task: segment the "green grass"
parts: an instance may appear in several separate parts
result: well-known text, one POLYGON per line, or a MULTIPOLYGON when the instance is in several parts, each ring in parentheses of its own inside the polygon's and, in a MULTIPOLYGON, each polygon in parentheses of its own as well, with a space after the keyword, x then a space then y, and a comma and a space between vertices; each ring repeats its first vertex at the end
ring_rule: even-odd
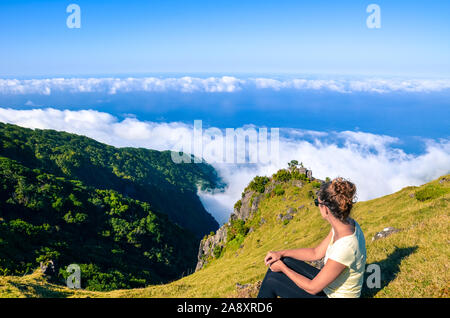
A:
MULTIPOLYGON (((367 253, 367 264, 377 263, 381 267, 382 281, 380 289, 364 290, 363 297, 450 297, 449 287, 450 283, 450 240, 449 221, 450 181, 439 183, 442 177, 419 187, 407 187, 395 193, 371 200, 357 203, 351 214, 359 223, 366 237, 367 253), (372 241, 374 234, 390 226, 402 230, 386 238, 372 241), (422 191, 427 199, 421 200, 422 196, 417 197, 422 191)), ((329 224, 322 219, 309 194, 314 185, 308 183, 301 190, 288 184, 283 185, 284 195, 267 197, 261 201, 255 219, 265 218, 266 222, 260 225, 252 219, 248 223, 254 225, 254 230, 222 251, 220 258, 212 260, 206 267, 195 273, 165 285, 156 285, 138 289, 101 292, 76 291, 47 283, 38 272, 22 277, 7 276, 0 278, 0 297, 7 297, 237 297, 236 283, 245 284, 261 281, 267 269, 264 265, 263 259, 267 251, 294 248, 315 246, 325 237, 330 229, 329 224), (290 207, 298 207, 302 205, 306 206, 299 210, 287 225, 277 220, 277 215, 284 212, 290 207)))

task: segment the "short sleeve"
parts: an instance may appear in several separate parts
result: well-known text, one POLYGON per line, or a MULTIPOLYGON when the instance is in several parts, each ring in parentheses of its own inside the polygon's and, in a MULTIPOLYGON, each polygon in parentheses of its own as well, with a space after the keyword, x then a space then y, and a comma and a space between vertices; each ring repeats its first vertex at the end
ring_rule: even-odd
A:
POLYGON ((355 261, 355 250, 351 240, 341 239, 333 244, 332 248, 329 253, 328 258, 340 263, 348 267, 350 267, 355 261))

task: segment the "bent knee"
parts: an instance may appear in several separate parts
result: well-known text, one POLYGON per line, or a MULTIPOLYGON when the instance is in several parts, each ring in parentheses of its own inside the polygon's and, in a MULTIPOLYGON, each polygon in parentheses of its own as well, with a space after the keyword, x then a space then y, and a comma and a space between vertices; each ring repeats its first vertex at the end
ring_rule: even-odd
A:
POLYGON ((304 263, 303 261, 297 260, 293 258, 289 257, 285 257, 282 259, 283 263, 284 263, 289 266, 290 265, 292 265, 304 263))

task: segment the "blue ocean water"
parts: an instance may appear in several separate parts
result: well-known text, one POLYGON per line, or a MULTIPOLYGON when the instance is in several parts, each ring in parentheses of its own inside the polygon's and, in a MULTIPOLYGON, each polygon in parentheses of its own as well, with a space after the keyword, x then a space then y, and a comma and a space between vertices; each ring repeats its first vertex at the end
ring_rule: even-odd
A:
POLYGON ((410 154, 420 154, 424 148, 423 139, 431 139, 450 138, 450 91, 427 93, 375 93, 359 92, 345 93, 325 91, 303 91, 286 89, 281 91, 267 90, 249 90, 226 93, 191 92, 187 93, 170 91, 166 92, 135 92, 113 94, 101 93, 81 93, 55 92, 50 95, 35 94, 19 95, 0 95, 0 107, 18 109, 47 108, 78 110, 83 109, 92 109, 111 114, 120 120, 132 116, 142 121, 163 122, 181 121, 190 124, 195 120, 203 120, 203 127, 235 128, 250 124, 260 127, 292 128, 319 131, 356 131, 396 137, 400 140, 395 146, 410 154))

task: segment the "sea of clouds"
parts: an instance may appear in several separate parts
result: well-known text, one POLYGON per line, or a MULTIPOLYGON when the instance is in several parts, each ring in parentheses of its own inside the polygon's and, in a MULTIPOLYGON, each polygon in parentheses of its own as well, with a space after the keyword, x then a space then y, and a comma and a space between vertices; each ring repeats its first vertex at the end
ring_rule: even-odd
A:
MULTIPOLYGON (((200 197, 206 208, 220 223, 226 222, 233 208, 234 203, 239 199, 244 188, 255 175, 269 175, 286 166, 288 162, 294 158, 313 171, 313 176, 322 179, 342 176, 356 183, 358 200, 367 200, 395 192, 406 186, 422 184, 450 172, 450 140, 445 138, 437 140, 422 139, 425 149, 421 154, 411 155, 399 148, 400 140, 395 137, 362 132, 348 131, 327 132, 295 129, 280 129, 278 160, 274 160, 265 163, 259 162, 252 164, 219 163, 213 160, 212 164, 227 184, 225 191, 199 192, 200 197)), ((175 122, 159 123, 140 120, 134 117, 119 119, 111 114, 94 110, 59 110, 50 108, 40 109, 18 110, 0 107, 0 122, 10 123, 30 128, 53 129, 87 136, 104 143, 119 147, 131 146, 162 150, 178 150, 185 136, 193 136, 194 123, 175 122)), ((210 138, 202 138, 204 147, 218 148, 217 141, 210 138)), ((249 145, 248 150, 257 149, 249 145)), ((249 127, 259 129, 249 124, 249 127)))
POLYGON ((391 78, 347 78, 337 79, 315 78, 298 78, 294 77, 288 78, 246 77, 240 78, 231 76, 209 77, 204 78, 198 77, 185 76, 183 77, 134 77, 120 78, 116 77, 96 78, 59 78, 37 79, 0 79, 0 94, 9 95, 18 95, 35 94, 48 95, 59 92, 78 93, 101 93, 112 94, 132 92, 163 92, 174 91, 186 93, 201 92, 212 93, 216 92, 221 93, 226 92, 230 93, 246 89, 269 89, 277 91, 284 89, 299 90, 325 90, 343 93, 362 92, 376 93, 407 92, 411 93, 434 92, 450 89, 450 79, 413 79, 391 78))

